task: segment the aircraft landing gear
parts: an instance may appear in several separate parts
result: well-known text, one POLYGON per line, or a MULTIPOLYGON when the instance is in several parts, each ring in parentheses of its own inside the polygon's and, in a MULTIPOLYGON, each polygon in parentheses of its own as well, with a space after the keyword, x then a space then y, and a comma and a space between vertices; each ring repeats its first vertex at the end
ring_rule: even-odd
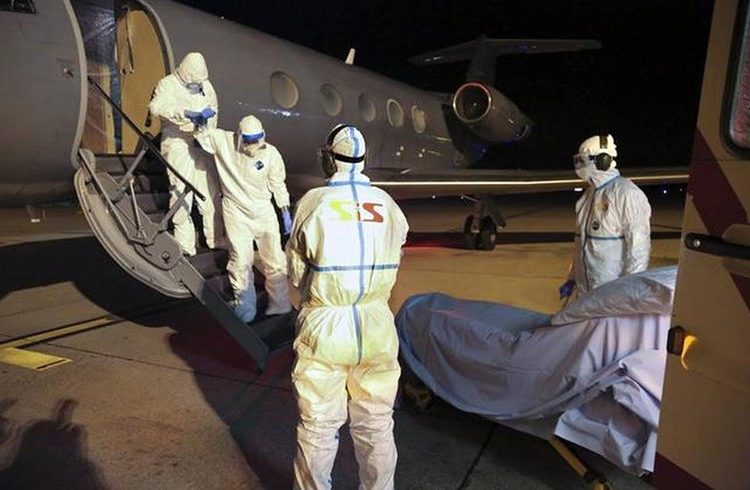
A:
POLYGON ((505 226, 505 222, 491 196, 483 196, 473 197, 465 196, 475 202, 474 213, 466 217, 464 225, 464 245, 466 249, 494 250, 497 232, 505 226))

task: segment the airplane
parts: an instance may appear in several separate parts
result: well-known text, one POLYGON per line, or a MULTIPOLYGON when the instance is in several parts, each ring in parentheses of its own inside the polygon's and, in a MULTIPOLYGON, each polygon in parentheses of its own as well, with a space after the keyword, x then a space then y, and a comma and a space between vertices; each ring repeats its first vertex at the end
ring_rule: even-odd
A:
MULTIPOLYGON (((289 192, 295 197, 325 182, 315 154, 331 127, 342 122, 358 124, 368 141, 367 173, 373 182, 398 198, 469 194, 476 196, 475 209, 463 224, 467 247, 491 250, 503 219, 491 197, 492 193, 553 191, 583 186, 571 171, 492 170, 472 168, 488 143, 518 142, 529 135, 533 122, 492 84, 496 55, 511 52, 531 53, 599 48, 598 42, 589 40, 496 40, 483 38, 413 58, 422 65, 471 59, 467 81, 449 96, 415 88, 355 66, 351 55, 342 61, 170 0, 6 0, 0 3, 0 58, 4 71, 0 84, 0 205, 25 205, 72 198, 73 191, 98 241, 124 270, 144 284, 170 297, 198 299, 263 369, 270 352, 294 335, 289 323, 261 320, 249 328, 230 309, 231 291, 225 273, 226 252, 205 250, 189 260, 169 232, 169 221, 178 205, 169 206, 168 164, 158 151, 159 120, 151 117, 147 109, 154 87, 188 52, 201 51, 209 65, 210 78, 219 96, 219 126, 232 129, 248 112, 258 115, 285 159, 289 192)), ((688 176, 684 168, 640 169, 629 177, 639 183, 683 183, 688 176)), ((205 198, 187 182, 197 198, 205 198)))
MULTIPOLYGON (((26 205, 65 199, 73 194, 73 173, 79 165, 78 151, 82 146, 97 154, 135 155, 139 137, 87 82, 85 73, 112 95, 141 132, 159 133, 159 122, 148 115, 147 104, 157 80, 170 72, 187 51, 201 51, 208 61, 211 79, 220 97, 220 125, 230 129, 248 112, 259 116, 283 154, 287 168, 287 184, 294 198, 322 183, 322 173, 313 155, 331 126, 340 122, 360 124, 368 142, 368 176, 398 199, 452 195, 475 195, 475 210, 463 223, 468 248, 494 249, 495 234, 505 221, 490 195, 502 193, 570 189, 583 185, 570 171, 529 171, 472 169, 489 145, 523 141, 532 132, 533 121, 493 85, 496 57, 504 54, 557 52, 600 48, 598 41, 534 39, 501 40, 483 38, 411 58, 420 66, 471 60, 466 80, 453 94, 433 94, 384 77, 348 63, 169 0, 132 1, 20 0, 7 2, 14 11, 1 13, 4 76, 0 84, 1 93, 15 95, 0 99, 1 114, 13 114, 0 122, 0 205, 26 205)), ((639 183, 674 183, 686 181, 686 169, 673 168, 641 169, 629 176, 639 183)))
MULTIPOLYGON (((174 297, 196 296, 262 367, 273 345, 270 328, 240 324, 213 289, 204 269, 185 261, 166 231, 164 212, 153 222, 131 189, 152 184, 151 174, 126 173, 143 155, 144 141, 87 80, 86 74, 115 96, 138 130, 158 134, 159 121, 149 120, 146 108, 153 87, 187 51, 200 50, 205 54, 221 100, 222 126, 229 127, 248 112, 260 113, 286 157, 293 193, 320 183, 321 175, 312 155, 330 127, 341 121, 355 122, 364 129, 371 148, 370 172, 377 184, 400 196, 471 194, 566 189, 582 184, 567 173, 480 171, 463 167, 474 160, 455 133, 510 141, 528 135, 529 118, 503 122, 502 114, 516 107, 485 80, 469 80, 452 97, 430 94, 256 31, 167 0, 118 2, 117 14, 102 0, 0 0, 0 58, 3 68, 0 89, 0 205, 31 204, 70 198, 75 188, 96 235, 116 261, 145 284, 174 297), (124 164, 119 173, 109 171, 117 161, 124 164)), ((750 0, 714 0, 712 18, 685 211, 681 249, 658 442, 655 481, 660 488, 747 488, 750 477, 747 455, 750 450, 748 328, 750 324, 750 271, 748 267, 750 191, 750 146, 746 111, 750 0)), ((467 51, 495 50, 499 44, 488 40, 419 57, 426 64, 453 56, 467 58, 467 51)), ((685 174, 676 168, 643 176, 641 182, 682 182, 685 174)))

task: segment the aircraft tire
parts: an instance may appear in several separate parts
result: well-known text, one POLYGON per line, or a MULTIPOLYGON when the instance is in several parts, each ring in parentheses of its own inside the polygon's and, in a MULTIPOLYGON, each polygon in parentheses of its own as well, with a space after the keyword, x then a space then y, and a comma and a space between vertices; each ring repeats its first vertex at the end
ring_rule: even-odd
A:
POLYGON ((478 238, 478 248, 482 250, 493 250, 495 246, 497 227, 494 221, 490 217, 486 217, 482 220, 481 229, 478 238))
POLYGON ((469 250, 473 250, 477 249, 478 243, 478 239, 479 235, 475 233, 472 233, 471 228, 473 217, 472 215, 468 215, 465 221, 464 226, 464 248, 469 250))

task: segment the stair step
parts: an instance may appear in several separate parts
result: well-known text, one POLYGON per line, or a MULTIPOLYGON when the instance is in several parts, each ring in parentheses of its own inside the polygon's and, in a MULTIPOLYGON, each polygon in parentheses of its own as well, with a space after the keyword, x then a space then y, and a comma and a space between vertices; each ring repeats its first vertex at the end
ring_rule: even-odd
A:
MULTIPOLYGON (((228 302, 231 301, 234 297, 233 291, 229 282, 228 274, 223 273, 218 275, 212 276, 205 279, 206 283, 214 290, 220 294, 224 300, 228 302)), ((264 288, 262 277, 260 275, 260 282, 258 279, 259 275, 256 271, 255 280, 255 286, 259 312, 264 311, 267 303, 267 294, 264 288)))
POLYGON ((196 255, 188 259, 204 278, 208 278, 225 273, 228 257, 228 251, 221 249, 199 249, 196 255))
POLYGON ((166 210, 158 210, 152 212, 146 213, 149 218, 152 222, 157 223, 161 222, 161 221, 166 214, 166 210))
POLYGON ((169 206, 169 202, 170 194, 165 192, 161 193, 136 193, 136 202, 143 212, 149 215, 158 211, 164 211, 165 213, 169 206))
MULTIPOLYGON (((244 324, 232 311, 231 301, 234 296, 226 269, 230 252, 222 249, 212 250, 205 248, 205 240, 202 235, 198 210, 194 208, 193 216, 197 228, 196 233, 197 241, 203 245, 195 256, 187 260, 180 260, 168 276, 171 283, 164 287, 168 294, 173 293, 177 298, 186 289, 211 312, 214 317, 258 364, 261 369, 266 365, 268 354, 291 342, 294 337, 296 312, 269 317, 264 315, 268 305, 268 296, 264 288, 264 278, 258 271, 254 271, 254 286, 256 290, 258 317, 249 325, 244 324)), ((127 194, 118 203, 119 210, 131 216, 130 199, 135 201, 142 213, 155 223, 161 222, 168 212, 170 196, 169 181, 165 167, 155 155, 147 155, 133 174, 133 195, 127 194)), ((117 185, 134 160, 134 156, 106 155, 96 157, 96 172, 109 189, 117 185)), ((99 203, 97 218, 106 225, 105 230, 112 230, 103 235, 106 239, 119 230, 104 205, 99 203)), ((117 253, 110 251, 116 258, 131 255, 141 257, 129 250, 118 250, 134 244, 125 237, 116 243, 117 253)), ((155 269, 151 275, 146 275, 140 280, 155 289, 153 275, 162 271, 155 269)), ((152 248, 158 253, 162 242, 155 242, 152 248)), ((79 196, 88 196, 89 192, 79 192, 79 196)), ((95 186, 85 183, 88 189, 95 186)))
POLYGON ((250 325, 263 340, 266 344, 271 352, 280 348, 293 342, 295 335, 295 326, 297 314, 297 310, 292 310, 290 313, 268 317, 260 317, 250 325))
MULTIPOLYGON (((134 160, 135 156, 111 155, 96 155, 96 167, 97 171, 105 171, 113 175, 120 175, 124 174, 129 166, 134 160)), ((143 160, 138 167, 138 171, 142 173, 147 173, 164 174, 165 170, 163 164, 156 158, 150 157, 147 155, 143 160)))
MULTIPOLYGON (((257 307, 258 315, 254 321, 248 325, 264 340, 270 351, 273 351, 286 345, 293 341, 295 333, 296 310, 284 315, 276 315, 269 317, 262 315, 268 304, 268 296, 261 283, 260 285, 256 284, 257 298, 257 307)), ((206 279, 206 283, 213 289, 221 294, 221 295, 228 303, 233 297, 232 291, 227 274, 215 276, 206 279)))
POLYGON ((169 188, 170 184, 169 179, 166 174, 148 174, 136 173, 134 176, 134 187, 136 191, 144 193, 149 192, 169 192, 169 188))
MULTIPOLYGON (((147 193, 169 193, 170 183, 168 177, 165 175, 147 174, 141 174, 137 173, 133 175, 133 187, 136 193, 140 194, 147 193)), ((122 175, 109 174, 119 185, 122 175)), ((129 193, 129 188, 126 184, 125 190, 129 193)), ((103 174, 103 172, 98 172, 99 174, 103 174)))
POLYGON ((215 291, 222 296, 223 299, 228 302, 233 299, 233 292, 230 284, 229 279, 227 274, 221 274, 206 279, 206 283, 215 291))

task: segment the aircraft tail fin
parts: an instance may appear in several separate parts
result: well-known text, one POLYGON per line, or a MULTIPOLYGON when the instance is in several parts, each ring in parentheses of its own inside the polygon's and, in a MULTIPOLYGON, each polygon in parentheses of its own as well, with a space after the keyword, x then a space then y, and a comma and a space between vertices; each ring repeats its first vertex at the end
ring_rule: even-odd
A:
POLYGON ((532 54, 576 51, 590 49, 601 49, 602 45, 598 40, 585 39, 490 39, 485 36, 481 36, 475 40, 414 56, 408 60, 418 66, 426 66, 472 60, 467 74, 467 81, 473 81, 484 82, 492 84, 495 76, 496 60, 497 56, 512 54, 532 54))

